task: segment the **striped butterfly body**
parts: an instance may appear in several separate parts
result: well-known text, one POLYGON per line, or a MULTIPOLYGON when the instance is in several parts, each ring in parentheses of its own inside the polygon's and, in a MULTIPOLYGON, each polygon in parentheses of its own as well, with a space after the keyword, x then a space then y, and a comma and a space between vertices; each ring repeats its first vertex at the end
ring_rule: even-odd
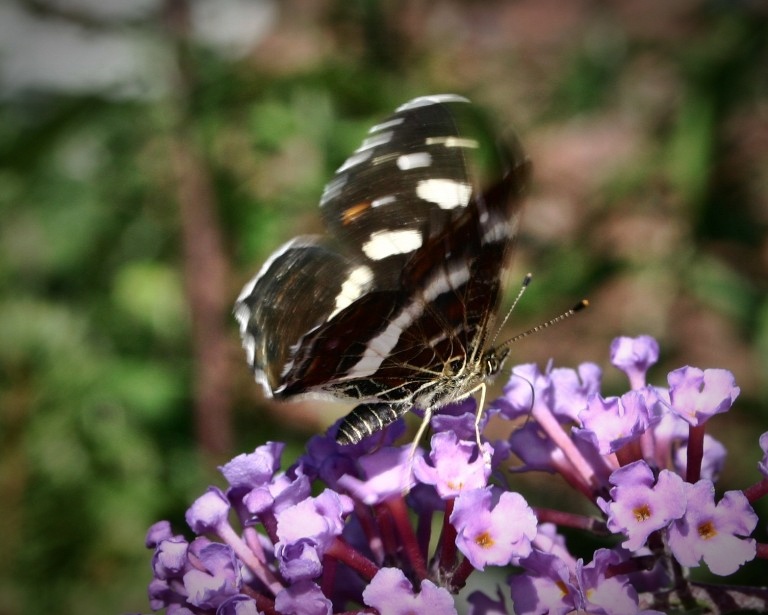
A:
POLYGON ((501 142, 477 108, 460 96, 446 94, 417 98, 399 107, 392 116, 373 127, 359 148, 339 168, 325 188, 319 205, 327 231, 324 235, 298 237, 279 247, 242 291, 234 308, 248 362, 268 395, 278 398, 323 397, 360 402, 341 423, 336 438, 340 444, 354 444, 416 407, 431 412, 480 390, 500 368, 508 350, 491 348, 494 322, 500 298, 502 273, 508 263, 519 224, 521 198, 527 183, 530 167, 517 141, 501 142))

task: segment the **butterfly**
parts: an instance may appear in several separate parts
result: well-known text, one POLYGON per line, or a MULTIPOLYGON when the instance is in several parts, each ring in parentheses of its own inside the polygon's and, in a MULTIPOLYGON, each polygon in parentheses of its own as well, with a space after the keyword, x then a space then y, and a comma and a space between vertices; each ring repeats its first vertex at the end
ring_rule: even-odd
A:
POLYGON ((520 223, 521 207, 531 167, 516 137, 501 140, 480 109, 465 98, 451 93, 419 97, 402 105, 392 115, 370 129, 367 137, 336 171, 321 195, 320 209, 327 233, 296 237, 277 249, 241 291, 234 308, 248 363, 267 394, 277 399, 322 397, 359 403, 341 422, 335 439, 341 444, 355 444, 417 407, 426 411, 424 425, 435 410, 480 391, 500 369, 509 349, 506 343, 493 348, 503 274, 509 262, 520 223))

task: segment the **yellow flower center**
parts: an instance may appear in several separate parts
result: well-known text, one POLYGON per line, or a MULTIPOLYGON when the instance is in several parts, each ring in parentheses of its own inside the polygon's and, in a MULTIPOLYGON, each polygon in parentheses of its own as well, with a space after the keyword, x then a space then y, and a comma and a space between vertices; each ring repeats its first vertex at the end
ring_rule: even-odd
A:
POLYGON ((488 532, 484 532, 475 537, 475 543, 480 547, 484 549, 491 548, 494 544, 494 540, 488 532))
POLYGON ((652 512, 648 504, 644 504, 640 506, 633 509, 633 511, 636 521, 641 522, 646 521, 652 516, 652 512))
POLYGON ((701 538, 705 540, 708 540, 715 537, 717 535, 717 531, 714 525, 711 521, 709 521, 698 526, 698 533, 701 538))

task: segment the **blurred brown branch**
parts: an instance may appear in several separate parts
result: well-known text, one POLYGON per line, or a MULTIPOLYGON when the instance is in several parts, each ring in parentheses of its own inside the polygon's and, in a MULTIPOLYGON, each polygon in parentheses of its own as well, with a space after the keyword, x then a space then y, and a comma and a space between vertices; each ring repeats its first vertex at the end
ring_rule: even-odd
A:
POLYGON ((207 458, 213 459, 231 452, 233 442, 231 421, 232 389, 230 362, 231 354, 225 325, 231 303, 228 296, 230 268, 223 246, 223 236, 217 216, 217 201, 209 168, 196 146, 191 120, 187 113, 194 76, 186 45, 189 30, 188 5, 184 0, 166 0, 166 26, 173 38, 178 70, 176 74, 177 86, 173 100, 176 122, 170 137, 170 148, 182 231, 184 276, 192 323, 192 334, 195 368, 195 415, 197 439, 200 448, 207 458))

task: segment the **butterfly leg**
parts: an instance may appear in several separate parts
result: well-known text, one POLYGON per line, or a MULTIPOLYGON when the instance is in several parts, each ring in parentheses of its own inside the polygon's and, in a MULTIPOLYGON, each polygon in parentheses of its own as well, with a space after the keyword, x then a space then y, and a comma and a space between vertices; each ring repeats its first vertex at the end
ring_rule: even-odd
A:
POLYGON ((364 438, 382 429, 404 415, 410 408, 410 404, 372 403, 357 405, 343 420, 339 426, 336 436, 336 442, 341 445, 347 445, 356 444, 364 438))
POLYGON ((420 441, 429 425, 433 413, 431 408, 424 409, 424 416, 412 443, 409 455, 409 467, 413 466, 413 460, 420 441))
POLYGON ((478 448, 478 454, 482 455, 484 462, 487 467, 491 467, 491 455, 488 448, 484 449, 481 442, 480 433, 480 423, 483 415, 484 409, 487 386, 485 383, 482 383, 476 388, 480 390, 480 400, 476 410, 475 423, 475 431, 476 441, 478 448))
POLYGON ((480 391, 480 400, 477 406, 474 424, 475 430, 476 441, 478 448, 478 452, 482 453, 483 449, 480 436, 480 423, 483 415, 484 409, 486 389, 486 384, 482 382, 478 387, 480 391))

